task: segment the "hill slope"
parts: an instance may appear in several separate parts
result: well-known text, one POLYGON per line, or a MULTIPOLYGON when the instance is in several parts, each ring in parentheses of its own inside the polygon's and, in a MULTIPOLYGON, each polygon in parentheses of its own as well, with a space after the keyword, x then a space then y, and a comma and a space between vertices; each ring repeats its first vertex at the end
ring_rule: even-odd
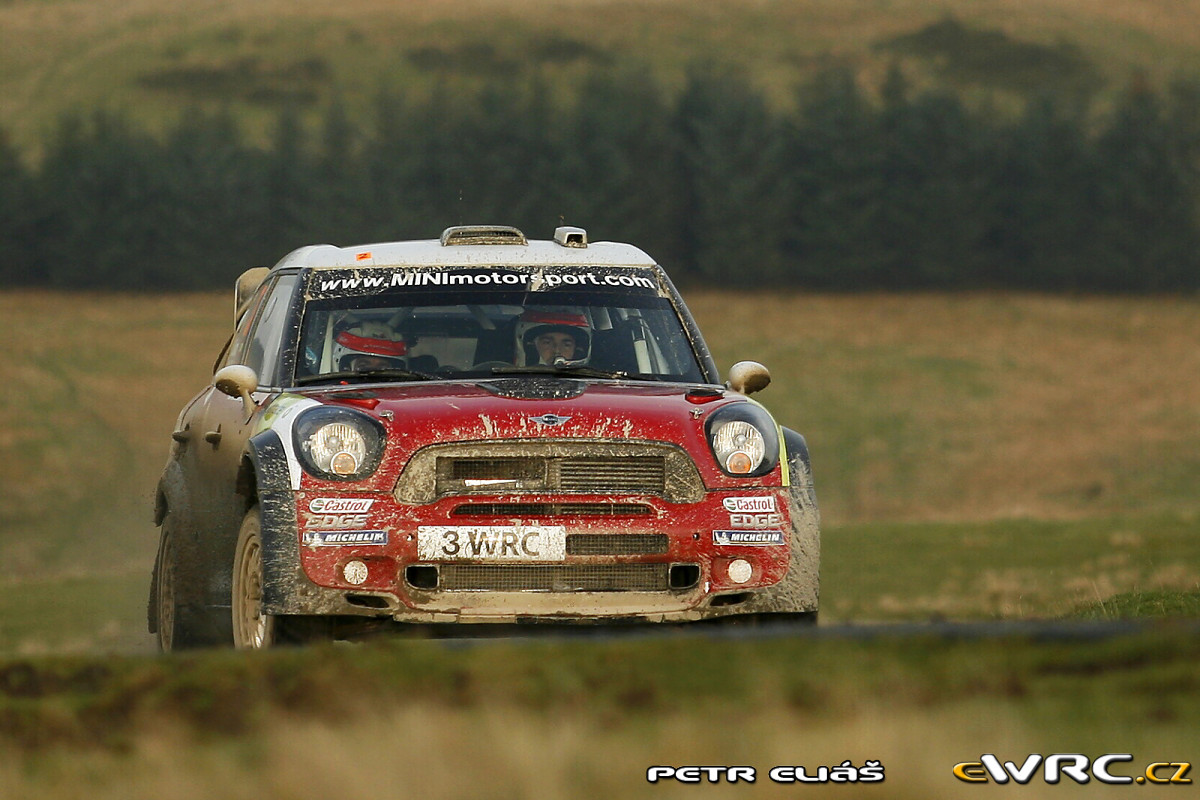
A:
POLYGON ((366 113, 380 89, 426 90, 493 76, 522 81, 534 74, 565 82, 592 68, 646 67, 668 86, 678 82, 689 64, 706 60, 738 67, 783 101, 799 79, 829 64, 843 64, 878 80, 889 63, 902 60, 916 76, 974 88, 1027 89, 1058 81, 1067 73, 1091 87, 1125 83, 1136 70, 1157 78, 1200 74, 1200 6, 1168 0, 1121 0, 1099 3, 1082 0, 794 0, 774 4, 743 0, 628 2, 624 0, 495 0, 397 4, 371 0, 348 0, 334 5, 307 0, 267 0, 250 4, 224 0, 179 4, 161 0, 13 0, 0 4, 0 128, 10 131, 22 149, 33 149, 50 124, 63 112, 101 106, 130 110, 139 121, 158 126, 188 104, 232 105, 252 127, 264 125, 282 104, 318 105, 336 96, 355 113, 366 113))

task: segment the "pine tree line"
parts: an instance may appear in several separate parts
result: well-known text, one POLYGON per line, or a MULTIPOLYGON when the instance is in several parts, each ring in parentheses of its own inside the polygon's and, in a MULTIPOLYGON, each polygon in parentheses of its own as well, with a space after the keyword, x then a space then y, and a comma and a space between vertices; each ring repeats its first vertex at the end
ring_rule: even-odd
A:
POLYGON ((839 290, 1006 287, 1041 290, 1170 291, 1200 286, 1200 86, 1180 84, 1163 91, 1137 84, 1103 114, 1078 98, 1032 98, 1021 113, 1003 115, 944 92, 912 92, 895 71, 878 94, 869 93, 846 71, 830 70, 799 90, 793 109, 777 111, 742 76, 698 67, 671 97, 642 72, 597 72, 571 98, 537 83, 517 91, 500 81, 476 93, 434 92, 427 100, 382 95, 368 124, 359 126, 340 106, 328 109, 319 131, 308 131, 292 112, 279 115, 270 147, 250 145, 228 113, 187 112, 165 137, 152 137, 110 112, 62 120, 35 166, 0 139, 0 284, 80 288, 223 289, 245 267, 270 264, 298 245, 320 242, 343 244, 437 236, 447 225, 482 222, 512 224, 541 239, 561 220, 587 228, 593 239, 630 240, 657 257, 680 283, 738 287, 784 286, 839 290))

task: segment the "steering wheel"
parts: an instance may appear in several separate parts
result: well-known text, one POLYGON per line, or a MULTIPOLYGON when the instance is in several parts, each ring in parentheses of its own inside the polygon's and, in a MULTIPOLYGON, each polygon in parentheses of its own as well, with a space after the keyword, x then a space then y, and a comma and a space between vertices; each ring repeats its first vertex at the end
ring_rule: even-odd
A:
POLYGON ((489 360, 474 365, 470 368, 472 371, 487 370, 494 368, 508 368, 513 366, 513 363, 499 360, 489 360))

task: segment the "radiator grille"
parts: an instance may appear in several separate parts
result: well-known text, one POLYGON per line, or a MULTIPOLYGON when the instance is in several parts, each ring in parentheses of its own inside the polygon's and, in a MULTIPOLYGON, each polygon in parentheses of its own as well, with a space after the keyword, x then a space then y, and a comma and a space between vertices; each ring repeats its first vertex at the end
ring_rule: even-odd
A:
POLYGON ((449 468, 447 477, 451 480, 459 481, 480 480, 532 480, 544 478, 546 470, 546 459, 534 458, 459 458, 448 460, 449 468))
POLYGON ((490 493, 509 491, 538 492, 566 492, 600 494, 644 494, 663 495, 665 487, 665 458, 660 455, 645 456, 564 458, 540 456, 486 458, 437 457, 437 494, 490 493))
POLYGON ((613 459, 563 459, 557 463, 559 488, 563 491, 588 492, 616 492, 640 494, 662 494, 664 487, 664 458, 657 456, 639 456, 613 459))
POLYGON ((567 555, 588 556, 651 555, 668 553, 668 537, 664 534, 568 534, 566 541, 566 551, 567 555))
POLYGON ((641 516, 654 514, 654 509, 647 505, 632 503, 581 503, 470 503, 457 506, 451 514, 455 516, 490 517, 590 516, 610 517, 615 516, 641 516))
MULTIPOLYGON (((411 505, 428 504, 445 497, 477 495, 523 495, 521 502, 561 501, 566 498, 536 497, 557 494, 592 494, 636 505, 640 496, 655 496, 672 503, 695 503, 704 498, 705 489, 696 466, 684 449, 671 443, 629 440, 557 439, 547 437, 543 439, 444 443, 428 446, 415 453, 398 478, 393 494, 399 502, 411 505)), ((581 513, 601 515, 648 513, 627 508, 616 511, 580 508, 581 513)))
POLYGON ((605 592, 628 591, 662 592, 669 590, 669 564, 567 565, 517 565, 501 564, 473 565, 451 564, 440 567, 440 588, 445 591, 478 591, 605 592))

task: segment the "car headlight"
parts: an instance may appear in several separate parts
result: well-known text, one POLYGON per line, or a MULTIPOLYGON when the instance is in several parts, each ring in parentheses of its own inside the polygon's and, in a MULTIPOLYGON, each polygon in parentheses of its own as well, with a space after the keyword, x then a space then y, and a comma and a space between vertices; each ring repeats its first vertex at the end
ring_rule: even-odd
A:
POLYGON ((377 420, 359 412, 343 408, 322 406, 308 410, 300 415, 294 428, 296 451, 305 470, 316 477, 332 480, 360 480, 374 473, 382 459, 386 437, 383 427, 377 420))
POLYGON ((727 474, 736 477, 751 477, 760 476, 772 470, 779 461, 779 440, 777 427, 767 412, 758 405, 747 402, 728 405, 714 412, 709 418, 706 425, 709 443, 718 466, 727 474))

